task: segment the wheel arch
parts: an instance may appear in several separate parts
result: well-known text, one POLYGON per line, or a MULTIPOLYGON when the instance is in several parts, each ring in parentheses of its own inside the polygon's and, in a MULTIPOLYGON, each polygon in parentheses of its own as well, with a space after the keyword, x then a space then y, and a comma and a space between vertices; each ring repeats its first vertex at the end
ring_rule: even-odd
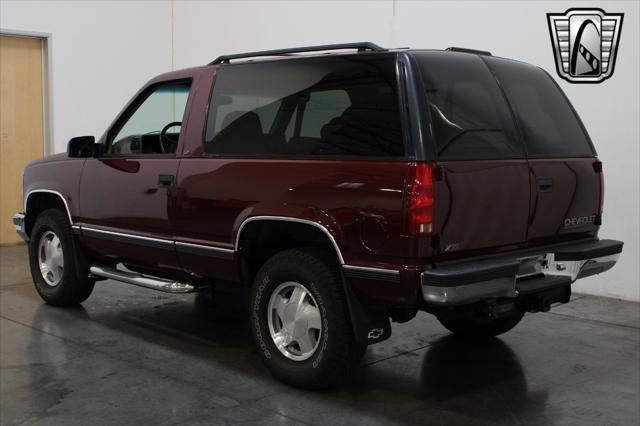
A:
POLYGON ((58 208, 62 210, 68 219, 71 226, 73 222, 68 203, 67 201, 61 193, 57 191, 48 189, 35 189, 26 193, 24 202, 25 222, 25 232, 30 236, 34 224, 39 214, 50 208, 58 208))
POLYGON ((239 251, 241 247, 240 245, 243 231, 253 224, 263 224, 271 222, 282 223, 287 223, 312 227, 322 232, 334 248, 336 256, 341 266, 345 264, 341 249, 331 231, 324 225, 315 221, 306 219, 283 216, 261 215, 247 218, 239 225, 234 244, 235 251, 239 251))
POLYGON ((335 260, 336 267, 341 268, 345 263, 342 251, 331 231, 324 225, 313 220, 280 216, 263 215, 246 218, 238 228, 234 243, 234 248, 239 260, 240 276, 243 282, 251 283, 257 272, 267 259, 278 252, 286 249, 312 246, 323 248, 331 260, 335 260))

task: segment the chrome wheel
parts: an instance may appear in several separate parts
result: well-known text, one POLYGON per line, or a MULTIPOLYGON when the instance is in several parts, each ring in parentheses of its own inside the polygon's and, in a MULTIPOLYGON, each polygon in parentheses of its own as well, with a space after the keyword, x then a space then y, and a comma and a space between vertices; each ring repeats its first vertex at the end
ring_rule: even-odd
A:
POLYGON ((304 361, 313 355, 317 349, 320 341, 322 330, 322 322, 319 307, 311 293, 301 284, 294 282, 285 282, 277 287, 272 294, 269 301, 267 313, 269 330, 274 343, 280 352, 288 358, 297 361, 304 361))
POLYGON ((60 239, 53 231, 47 231, 41 236, 38 248, 38 262, 40 271, 43 278, 47 285, 54 287, 60 284, 63 276, 64 268, 64 257, 60 239))

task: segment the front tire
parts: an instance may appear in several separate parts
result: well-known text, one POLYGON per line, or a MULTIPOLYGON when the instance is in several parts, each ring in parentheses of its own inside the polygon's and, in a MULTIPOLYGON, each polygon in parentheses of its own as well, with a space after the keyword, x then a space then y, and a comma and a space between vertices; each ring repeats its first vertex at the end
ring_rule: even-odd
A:
POLYGON ((524 311, 518 311, 503 317, 493 319, 488 317, 480 317, 469 314, 450 317, 438 317, 438 319, 443 326, 455 334, 468 340, 477 341, 484 341, 509 331, 517 325, 522 319, 524 315, 524 311))
POLYGON ((88 278, 79 279, 77 275, 75 249, 72 231, 66 215, 57 209, 48 209, 38 216, 32 230, 29 245, 29 258, 31 274, 37 291, 43 300, 51 305, 62 306, 76 305, 86 300, 90 295, 94 287, 95 281, 88 278))
POLYGON ((346 378, 363 356, 367 346, 359 345, 355 342, 341 279, 335 267, 318 255, 310 251, 293 249, 281 252, 272 257, 262 266, 255 279, 251 294, 251 320, 254 339, 263 360, 273 375, 280 380, 293 386, 309 389, 325 388, 338 384, 346 378))

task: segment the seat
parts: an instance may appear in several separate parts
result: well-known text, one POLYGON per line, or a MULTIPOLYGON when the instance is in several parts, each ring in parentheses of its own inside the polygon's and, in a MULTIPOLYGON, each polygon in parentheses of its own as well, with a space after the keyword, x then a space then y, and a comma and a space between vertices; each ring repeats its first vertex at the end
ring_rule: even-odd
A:
POLYGON ((251 154, 259 152, 262 150, 259 145, 264 141, 261 124, 258 114, 252 111, 234 111, 227 114, 223 121, 222 129, 213 139, 210 143, 214 146, 214 152, 224 154, 251 154))
POLYGON ((403 147, 399 125, 399 120, 389 119, 398 114, 395 108, 390 110, 388 105, 353 105, 346 109, 341 116, 333 119, 321 129, 321 143, 317 144, 313 153, 317 155, 338 155, 343 154, 383 156, 390 156, 402 154, 403 147))

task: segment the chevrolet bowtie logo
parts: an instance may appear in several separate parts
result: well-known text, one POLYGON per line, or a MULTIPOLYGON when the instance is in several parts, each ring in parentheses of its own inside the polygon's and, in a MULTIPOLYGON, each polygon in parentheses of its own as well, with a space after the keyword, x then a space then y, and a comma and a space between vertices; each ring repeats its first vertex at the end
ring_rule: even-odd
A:
POLYGON ((599 9, 575 8, 567 10, 564 14, 547 13, 549 27, 554 53, 557 71, 561 78, 573 83, 599 83, 612 76, 619 43, 622 24, 623 14, 608 14, 599 9))
POLYGON ((373 340, 380 338, 384 333, 384 331, 383 329, 379 329, 375 328, 368 332, 368 339, 373 340))

